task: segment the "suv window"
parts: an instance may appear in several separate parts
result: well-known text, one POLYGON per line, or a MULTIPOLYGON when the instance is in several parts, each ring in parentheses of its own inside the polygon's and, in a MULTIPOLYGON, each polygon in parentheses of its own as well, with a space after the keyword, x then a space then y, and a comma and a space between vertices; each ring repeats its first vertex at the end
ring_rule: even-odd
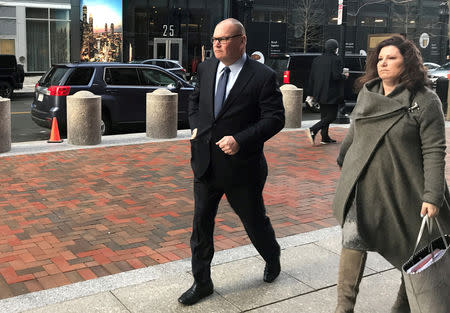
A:
POLYGON ((105 82, 110 85, 131 85, 133 86, 140 85, 137 70, 136 68, 107 68, 105 74, 105 82))
POLYGON ((345 57, 345 67, 349 68, 352 71, 358 71, 356 72, 364 71, 365 65, 365 57, 361 58, 359 57, 345 57))
POLYGON ((158 70, 152 69, 142 69, 143 78, 144 82, 145 85, 156 86, 164 86, 173 85, 175 86, 177 81, 173 78, 162 72, 158 70))
POLYGON ((290 70, 310 69, 313 62, 315 58, 319 56, 319 54, 317 55, 305 55, 300 57, 292 56, 289 59, 289 64, 288 66, 290 70))
POLYGON ((267 59, 266 65, 267 65, 272 68, 275 72, 280 73, 282 73, 287 69, 288 59, 287 57, 283 58, 271 58, 267 59))
POLYGON ((173 68, 177 68, 179 67, 177 63, 168 61, 167 60, 166 65, 167 63, 166 68, 170 69, 173 68))
POLYGON ((72 86, 79 85, 88 85, 91 79, 92 75, 94 71, 94 68, 88 67, 79 67, 81 68, 76 68, 70 75, 67 81, 66 85, 72 86))
POLYGON ((444 64, 439 68, 437 69, 439 70, 449 70, 450 68, 450 62, 444 64))
POLYGON ((16 60, 14 55, 0 55, 0 68, 4 69, 9 68, 15 68, 16 64, 16 60))
POLYGON ((53 85, 60 85, 61 81, 63 77, 67 72, 71 68, 65 67, 53 67, 47 74, 46 76, 42 78, 39 84, 40 85, 46 87, 53 85))
POLYGON ((166 68, 166 62, 162 60, 149 60, 151 61, 142 62, 145 64, 149 64, 159 66, 163 68, 166 68))

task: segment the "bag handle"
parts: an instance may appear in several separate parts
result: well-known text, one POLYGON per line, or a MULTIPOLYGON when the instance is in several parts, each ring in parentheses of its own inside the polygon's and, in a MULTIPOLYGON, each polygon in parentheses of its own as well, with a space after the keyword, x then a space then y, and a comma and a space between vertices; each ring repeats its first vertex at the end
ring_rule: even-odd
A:
POLYGON ((443 240, 444 244, 447 250, 449 247, 449 245, 446 239, 444 232, 443 232, 438 220, 436 216, 435 218, 434 218, 439 230, 441 236, 443 240))
POLYGON ((426 225, 427 225, 429 236, 432 232, 432 220, 436 221, 439 231, 445 246, 447 250, 449 246, 446 239, 439 222, 438 221, 437 217, 431 218, 428 217, 428 215, 425 215, 422 220, 421 228, 420 228, 417 240, 415 246, 414 250, 413 255, 415 255, 418 245, 422 237, 425 226, 426 225))

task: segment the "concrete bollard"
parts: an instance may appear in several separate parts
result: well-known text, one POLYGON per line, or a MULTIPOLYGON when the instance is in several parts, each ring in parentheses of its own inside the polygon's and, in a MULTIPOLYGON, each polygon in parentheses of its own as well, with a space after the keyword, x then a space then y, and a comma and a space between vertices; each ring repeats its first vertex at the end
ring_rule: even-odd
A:
POLYGON ((177 134, 178 116, 178 94, 162 88, 160 88, 151 93, 147 93, 146 104, 146 133, 147 137, 158 138, 176 138, 177 134))
POLYGON ((96 145, 101 143, 101 97, 94 94, 88 91, 80 91, 72 95, 67 97, 67 135, 68 143, 74 145, 96 145))
POLYGON ((11 150, 11 104, 10 99, 6 98, 2 98, 0 95, 0 153, 7 152, 11 150))
POLYGON ((298 88, 294 85, 290 84, 286 84, 282 86, 281 85, 280 89, 282 93, 283 100, 283 104, 285 109, 285 128, 301 128, 302 116, 303 93, 303 89, 298 88))

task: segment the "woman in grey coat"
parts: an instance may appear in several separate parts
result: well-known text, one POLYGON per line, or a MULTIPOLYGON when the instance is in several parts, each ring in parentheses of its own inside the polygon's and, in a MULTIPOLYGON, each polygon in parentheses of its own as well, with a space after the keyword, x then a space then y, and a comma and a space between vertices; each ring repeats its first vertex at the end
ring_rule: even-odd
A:
MULTIPOLYGON (((381 42, 367 60, 366 73, 358 82, 361 88, 348 133, 342 144, 337 162, 342 169, 333 204, 333 213, 342 226, 343 236, 338 278, 338 300, 336 312, 353 312, 354 306, 368 251, 377 251, 398 269, 406 262, 413 252, 422 216, 427 214, 431 217, 438 215, 446 231, 450 229, 450 210, 447 202, 449 195, 444 175, 446 154, 445 127, 441 103, 437 95, 427 87, 429 83, 419 50, 412 42, 400 36, 395 36, 381 42)), ((392 312, 410 312, 403 280, 392 312)))

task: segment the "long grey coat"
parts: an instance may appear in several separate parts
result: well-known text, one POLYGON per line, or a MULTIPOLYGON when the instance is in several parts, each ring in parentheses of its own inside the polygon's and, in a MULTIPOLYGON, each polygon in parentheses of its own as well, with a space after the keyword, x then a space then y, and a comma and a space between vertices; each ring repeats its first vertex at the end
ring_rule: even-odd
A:
POLYGON ((338 221, 343 225, 353 190, 356 190, 355 197, 357 212, 357 224, 360 235, 373 251, 377 251, 396 267, 400 269, 402 265, 412 254, 421 221, 420 213, 422 202, 428 202, 440 207, 439 219, 447 234, 450 230, 450 208, 445 200, 450 199, 444 175, 446 154, 445 127, 441 103, 436 94, 429 89, 419 92, 414 96, 402 86, 398 86, 390 95, 384 97, 380 79, 375 79, 365 84, 358 97, 357 104, 354 109, 352 123, 346 137, 343 141, 337 163, 342 166, 342 170, 333 204, 333 212, 338 221))

